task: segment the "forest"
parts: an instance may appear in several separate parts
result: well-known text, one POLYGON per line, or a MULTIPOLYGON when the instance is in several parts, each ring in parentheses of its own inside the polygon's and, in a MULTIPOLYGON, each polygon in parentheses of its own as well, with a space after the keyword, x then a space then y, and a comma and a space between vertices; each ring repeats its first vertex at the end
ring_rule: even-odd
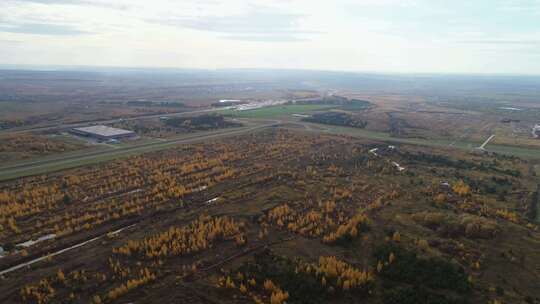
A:
POLYGON ((224 116, 216 114, 204 114, 204 115, 185 117, 176 117, 168 119, 165 122, 166 125, 174 128, 183 129, 191 131, 200 130, 208 130, 224 128, 233 127, 237 127, 243 124, 239 123, 226 120, 224 116))
POLYGON ((316 113, 309 117, 303 118, 302 121, 324 124, 342 126, 352 127, 357 128, 364 128, 367 126, 367 122, 358 119, 352 115, 347 113, 334 111, 329 111, 331 112, 316 113))
POLYGON ((407 145, 396 145, 327 134, 315 134, 287 128, 274 128, 243 135, 196 143, 78 168, 6 181, 0 184, 0 245, 5 251, 0 263, 2 270, 42 257, 41 261, 0 275, 0 303, 116 303, 161 301, 194 303, 398 303, 537 303, 538 262, 540 258, 540 231, 530 215, 537 199, 537 185, 531 181, 528 161, 514 157, 457 152, 450 155, 444 150, 407 145), (505 193, 489 190, 494 185, 504 185, 505 193), (60 250, 82 243, 80 247, 56 254, 60 250), (462 166, 469 162, 483 165, 462 166))

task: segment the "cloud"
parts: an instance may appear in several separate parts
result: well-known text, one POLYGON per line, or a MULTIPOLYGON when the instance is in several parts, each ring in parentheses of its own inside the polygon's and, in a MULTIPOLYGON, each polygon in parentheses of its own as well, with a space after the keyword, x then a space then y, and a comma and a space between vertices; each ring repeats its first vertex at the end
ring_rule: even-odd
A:
POLYGON ((273 34, 271 35, 232 35, 220 36, 220 38, 231 40, 247 41, 262 42, 293 42, 310 41, 306 38, 297 37, 289 35, 277 35, 273 34))
POLYGON ((127 9, 128 7, 124 5, 114 4, 115 3, 97 1, 87 0, 11 0, 12 2, 17 3, 31 3, 35 4, 54 5, 72 5, 91 6, 102 7, 114 9, 127 9))
POLYGON ((537 13, 540 9, 540 1, 536 0, 505 0, 499 7, 500 10, 510 12, 530 12, 537 13))
POLYGON ((318 32, 306 30, 301 28, 301 22, 305 15, 280 11, 274 8, 251 5, 245 12, 236 14, 224 15, 189 16, 173 18, 161 20, 148 20, 151 22, 155 22, 166 25, 180 27, 195 30, 211 32, 223 34, 229 34, 219 38, 235 40, 256 41, 298 41, 307 40, 307 37, 297 37, 301 35, 317 34, 318 32))
POLYGON ((21 44, 21 41, 14 40, 10 40, 0 39, 0 45, 9 45, 13 46, 16 45, 21 44))
POLYGON ((459 43, 470 44, 481 44, 502 45, 540 45, 540 40, 470 40, 466 41, 459 41, 459 43))
POLYGON ((540 35, 537 16, 533 14, 540 0, 447 1, 443 0, 340 0, 334 1, 302 0, 72 0, 0 0, 0 63, 14 63, 179 66, 206 68, 233 67, 268 67, 395 71, 467 72, 504 71, 508 70, 540 73, 540 61, 536 59, 540 50, 540 35), (503 11, 503 4, 510 6, 510 10, 503 11), (18 40, 19 44, 5 41, 18 40), (113 9, 121 7, 129 8, 125 10, 113 9))
POLYGON ((26 23, 17 25, 10 26, 0 25, 0 32, 16 33, 29 34, 44 35, 65 36, 81 35, 86 34, 90 34, 90 32, 82 31, 74 27, 67 25, 62 25, 42 23, 26 23))
POLYGON ((12 2, 32 3, 47 4, 85 4, 89 2, 90 1, 82 0, 12 0, 12 2))

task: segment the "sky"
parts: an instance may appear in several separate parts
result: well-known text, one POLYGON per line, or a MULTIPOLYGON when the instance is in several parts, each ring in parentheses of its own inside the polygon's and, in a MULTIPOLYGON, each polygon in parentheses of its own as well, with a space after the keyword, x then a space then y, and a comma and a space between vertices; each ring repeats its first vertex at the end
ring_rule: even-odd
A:
POLYGON ((0 0, 0 64, 191 68, 215 69, 224 68, 248 68, 305 69, 368 72, 431 73, 467 73, 540 74, 540 0, 274 0, 0 0))

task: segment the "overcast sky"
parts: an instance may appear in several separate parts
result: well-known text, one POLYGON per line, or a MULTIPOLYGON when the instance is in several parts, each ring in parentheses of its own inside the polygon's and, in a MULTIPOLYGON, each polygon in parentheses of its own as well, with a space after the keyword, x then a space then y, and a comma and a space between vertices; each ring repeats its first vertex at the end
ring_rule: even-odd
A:
POLYGON ((177 0, 0 0, 0 64, 88 65, 146 67, 209 68, 292 68, 334 70, 391 72, 420 72, 540 74, 540 0, 274 0, 177 0))

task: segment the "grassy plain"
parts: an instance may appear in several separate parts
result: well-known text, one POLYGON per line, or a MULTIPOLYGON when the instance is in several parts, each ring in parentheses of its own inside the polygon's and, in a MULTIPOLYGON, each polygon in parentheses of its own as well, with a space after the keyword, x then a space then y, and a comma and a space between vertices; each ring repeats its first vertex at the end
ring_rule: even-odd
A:
POLYGON ((288 117, 293 114, 308 114, 315 111, 318 111, 332 108, 337 106, 327 105, 280 105, 274 106, 250 110, 241 111, 233 110, 226 110, 219 113, 225 115, 237 118, 250 118, 273 119, 285 117, 288 117))

